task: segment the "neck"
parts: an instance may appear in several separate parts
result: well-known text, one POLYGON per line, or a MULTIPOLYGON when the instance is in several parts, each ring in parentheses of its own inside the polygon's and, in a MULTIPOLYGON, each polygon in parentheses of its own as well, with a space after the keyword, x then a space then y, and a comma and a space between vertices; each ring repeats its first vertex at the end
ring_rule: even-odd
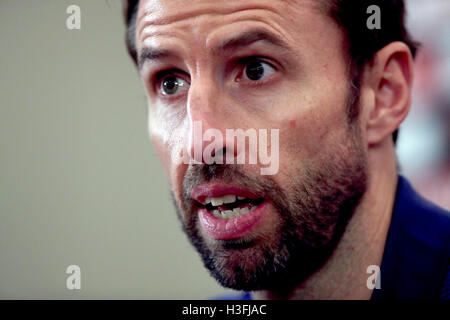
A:
MULTIPOLYGON (((373 273, 368 273, 367 268, 372 265, 381 266, 382 258, 394 203, 397 184, 397 167, 394 147, 390 148, 388 144, 370 149, 368 165, 368 188, 360 203, 353 214, 339 243, 331 256, 324 265, 301 284, 291 291, 287 298, 294 299, 370 299, 373 290, 367 288, 367 280, 373 273)), ((269 299, 286 298, 285 294, 281 298, 280 293, 271 291, 260 291, 253 293, 256 299, 269 299)))

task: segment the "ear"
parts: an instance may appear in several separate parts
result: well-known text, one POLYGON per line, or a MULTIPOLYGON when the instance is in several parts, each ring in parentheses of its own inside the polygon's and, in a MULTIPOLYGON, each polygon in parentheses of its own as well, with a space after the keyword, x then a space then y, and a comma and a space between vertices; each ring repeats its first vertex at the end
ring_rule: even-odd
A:
POLYGON ((412 83, 413 77, 413 58, 408 46, 402 42, 392 42, 377 52, 373 58, 371 67, 369 69, 368 82, 373 92, 373 99, 368 115, 366 126, 367 141, 369 145, 376 145, 381 143, 387 139, 392 139, 391 136, 408 114, 410 108, 412 83))

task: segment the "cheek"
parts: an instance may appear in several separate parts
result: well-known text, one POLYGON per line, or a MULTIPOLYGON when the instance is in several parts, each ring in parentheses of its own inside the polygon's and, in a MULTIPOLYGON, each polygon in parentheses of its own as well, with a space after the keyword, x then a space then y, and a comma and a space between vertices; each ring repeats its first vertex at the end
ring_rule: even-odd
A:
POLYGON ((333 95, 324 95, 316 94, 310 96, 315 98, 304 97, 290 110, 296 110, 279 122, 280 129, 280 172, 283 172, 287 177, 292 176, 299 167, 309 163, 312 165, 329 150, 335 149, 336 145, 342 142, 342 137, 344 137, 348 129, 345 108, 345 100, 343 90, 333 95))
POLYGON ((184 176, 188 166, 180 162, 178 163, 172 160, 173 158, 173 154, 180 148, 176 143, 170 142, 164 142, 161 136, 155 135, 151 135, 151 141, 154 149, 160 161, 170 187, 174 194, 177 200, 180 201, 182 192, 181 188, 184 176))
POLYGON ((152 139, 157 139, 161 141, 166 144, 173 144, 174 136, 174 132, 182 126, 185 115, 185 110, 182 108, 177 108, 158 103, 148 100, 148 117, 147 121, 149 134, 152 139))
POLYGON ((177 155, 181 155, 187 143, 185 140, 186 134, 186 123, 180 114, 177 113, 170 110, 160 110, 154 108, 149 111, 148 124, 148 132, 155 151, 162 165, 171 187, 175 187, 179 184, 177 182, 181 176, 180 171, 182 171, 184 167, 182 161, 178 161, 177 155))
POLYGON ((171 169, 171 164, 170 157, 171 153, 167 145, 160 136, 150 133, 150 139, 152 143, 154 149, 157 155, 159 160, 161 163, 166 174, 167 175, 168 175, 171 169))

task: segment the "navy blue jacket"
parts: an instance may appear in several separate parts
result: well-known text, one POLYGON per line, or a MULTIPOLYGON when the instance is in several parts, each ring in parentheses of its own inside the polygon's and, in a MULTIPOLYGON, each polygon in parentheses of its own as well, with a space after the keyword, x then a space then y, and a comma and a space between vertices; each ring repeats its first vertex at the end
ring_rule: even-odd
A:
MULTIPOLYGON (((450 212, 443 209, 427 201, 417 194, 405 177, 399 176, 394 208, 388 233, 380 270, 381 288, 373 290, 371 300, 432 300, 437 299, 450 300, 450 271, 449 267, 450 247, 450 212)), ((252 298, 249 292, 234 297, 230 296, 221 298, 228 299, 248 300, 252 298)))
POLYGON ((450 213, 427 201, 417 194, 406 179, 400 176, 398 183, 396 198, 381 267, 381 289, 374 289, 372 299, 377 300, 446 299, 450 299, 450 272, 449 268, 450 246, 450 213))

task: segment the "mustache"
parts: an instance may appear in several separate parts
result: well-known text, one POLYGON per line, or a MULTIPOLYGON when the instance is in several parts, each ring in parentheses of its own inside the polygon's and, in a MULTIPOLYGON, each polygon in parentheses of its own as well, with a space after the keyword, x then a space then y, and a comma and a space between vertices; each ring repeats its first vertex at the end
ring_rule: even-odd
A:
POLYGON ((250 190, 265 197, 269 197, 278 191, 278 195, 281 191, 278 186, 270 176, 259 176, 252 175, 244 171, 240 165, 236 164, 191 164, 187 170, 183 181, 182 192, 182 199, 185 204, 193 200, 190 197, 192 191, 196 186, 213 181, 219 181, 228 184, 245 188, 250 190))

